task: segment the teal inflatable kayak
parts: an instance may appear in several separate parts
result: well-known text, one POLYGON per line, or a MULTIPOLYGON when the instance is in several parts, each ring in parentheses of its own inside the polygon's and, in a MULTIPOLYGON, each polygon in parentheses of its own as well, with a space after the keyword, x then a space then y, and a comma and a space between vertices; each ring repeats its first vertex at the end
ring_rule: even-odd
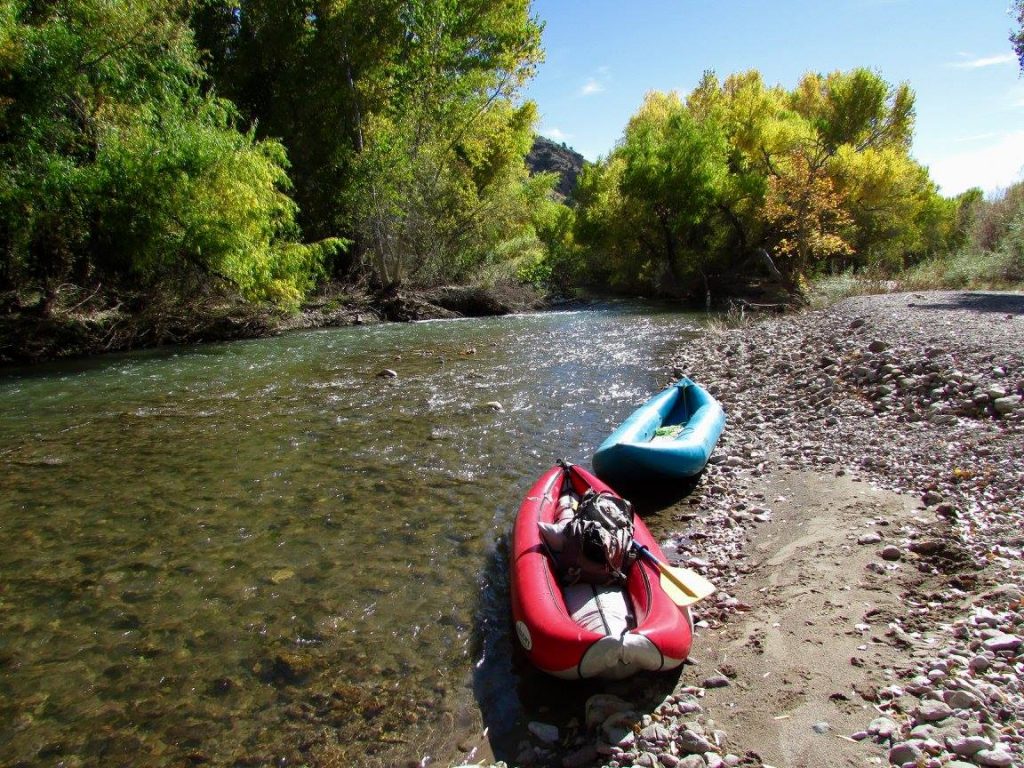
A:
POLYGON ((596 475, 614 488, 635 486, 648 480, 689 478, 700 474, 712 453, 725 425, 725 414, 719 403, 705 390, 687 378, 683 378, 650 399, 628 417, 601 445, 593 456, 592 464, 596 475))

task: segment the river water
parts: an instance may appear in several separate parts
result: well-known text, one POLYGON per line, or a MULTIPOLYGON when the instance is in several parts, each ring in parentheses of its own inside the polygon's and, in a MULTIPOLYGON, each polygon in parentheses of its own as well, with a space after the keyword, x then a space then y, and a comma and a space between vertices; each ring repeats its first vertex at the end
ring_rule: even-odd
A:
POLYGON ((602 310, 316 331, 267 339, 148 352, 5 373, 0 382, 0 765, 414 765, 440 762, 456 742, 488 723, 494 733, 522 716, 507 631, 508 596, 501 546, 524 491, 558 456, 587 464, 594 448, 636 405, 669 381, 665 364, 672 346, 701 329, 696 316, 627 306, 602 310))

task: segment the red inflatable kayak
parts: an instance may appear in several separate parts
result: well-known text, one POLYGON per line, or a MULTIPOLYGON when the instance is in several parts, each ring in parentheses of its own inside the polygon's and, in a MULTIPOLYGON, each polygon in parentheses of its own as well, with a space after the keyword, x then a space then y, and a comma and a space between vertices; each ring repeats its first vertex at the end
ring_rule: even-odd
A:
MULTIPOLYGON (((598 677, 619 679, 641 670, 657 671, 675 669, 687 658, 692 640, 692 623, 688 609, 677 606, 661 588, 658 568, 642 558, 631 563, 624 586, 596 587, 590 584, 562 585, 538 524, 555 522, 561 500, 569 493, 581 496, 589 489, 611 491, 606 484, 578 466, 553 467, 535 483, 520 506, 513 530, 510 555, 512 606, 516 637, 530 660, 538 668, 557 677, 571 679, 598 677)), ((665 557, 641 519, 635 518, 634 540, 647 548, 664 563, 665 557)))

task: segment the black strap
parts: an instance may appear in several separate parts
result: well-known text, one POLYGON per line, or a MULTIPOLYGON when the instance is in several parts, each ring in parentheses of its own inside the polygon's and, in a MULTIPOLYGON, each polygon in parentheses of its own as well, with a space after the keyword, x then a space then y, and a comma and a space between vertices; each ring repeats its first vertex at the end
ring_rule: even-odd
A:
POLYGON ((611 635, 611 626, 604 613, 598 593, 597 585, 591 584, 591 587, 594 598, 604 629, 604 635, 611 635))

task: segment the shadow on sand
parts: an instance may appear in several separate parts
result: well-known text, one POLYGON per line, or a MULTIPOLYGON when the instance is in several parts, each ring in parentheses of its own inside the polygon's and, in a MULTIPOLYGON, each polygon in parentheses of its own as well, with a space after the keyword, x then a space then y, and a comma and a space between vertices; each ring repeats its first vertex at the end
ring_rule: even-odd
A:
POLYGON ((997 313, 1017 315, 1024 315, 1024 294, 993 292, 965 292, 957 294, 941 294, 934 296, 923 294, 913 294, 908 306, 926 310, 964 310, 982 313, 997 313))

